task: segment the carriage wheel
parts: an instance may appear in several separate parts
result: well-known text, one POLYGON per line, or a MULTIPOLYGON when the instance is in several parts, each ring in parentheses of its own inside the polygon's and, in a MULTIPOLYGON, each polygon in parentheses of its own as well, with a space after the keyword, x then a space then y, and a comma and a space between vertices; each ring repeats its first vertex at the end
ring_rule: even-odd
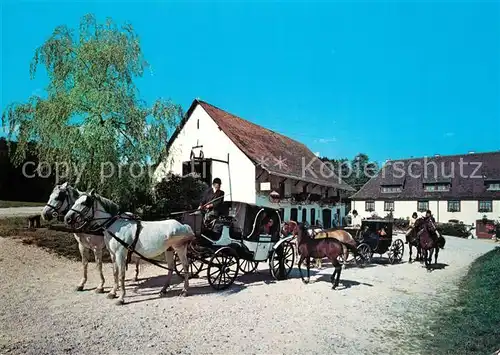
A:
POLYGON ((248 274, 252 273, 257 269, 259 262, 246 260, 241 260, 239 266, 239 270, 244 274, 248 274))
POLYGON ((288 241, 281 244, 278 248, 274 249, 269 262, 269 266, 270 272, 274 279, 278 280, 282 279, 286 279, 290 273, 293 267, 295 259, 295 251, 294 247, 292 243, 288 241), (283 268, 283 273, 280 272, 280 264, 283 268))
POLYGON ((360 254, 364 257, 364 261, 360 256, 356 256, 355 258, 357 266, 358 265, 363 266, 370 263, 373 253, 369 245, 365 243, 362 243, 358 245, 357 249, 359 253, 360 254))
POLYGON ((234 249, 227 247, 222 247, 216 251, 210 259, 207 274, 208 281, 212 288, 216 290, 224 290, 233 284, 238 274, 239 266, 239 259, 234 249))
POLYGON ((398 239, 396 240, 395 240, 391 246, 388 254, 390 263, 393 264, 396 262, 401 262, 404 252, 404 245, 402 241, 403 240, 398 239))
MULTIPOLYGON (((202 271, 203 267, 203 262, 200 261, 195 259, 188 253, 189 269, 189 278, 195 278, 199 277, 199 273, 202 271)), ((179 277, 183 278, 184 276, 182 272, 183 267, 179 257, 177 253, 174 253, 174 263, 175 267, 174 268, 176 273, 179 277)))

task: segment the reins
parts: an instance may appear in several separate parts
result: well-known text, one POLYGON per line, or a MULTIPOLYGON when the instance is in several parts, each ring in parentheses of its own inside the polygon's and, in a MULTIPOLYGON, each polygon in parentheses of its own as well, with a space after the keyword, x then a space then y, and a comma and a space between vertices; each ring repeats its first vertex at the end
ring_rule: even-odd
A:
MULTIPOLYGON (((118 212, 115 216, 99 218, 90 218, 84 216, 92 209, 92 217, 95 213, 95 201, 93 201, 92 207, 86 207, 83 211, 78 211, 72 208, 70 210, 81 216, 84 222, 78 229, 79 230, 85 227, 88 223, 100 220, 105 220, 105 222, 97 226, 93 231, 103 230, 108 233, 119 243, 128 250, 128 253, 126 261, 126 268, 128 268, 128 263, 130 262, 132 253, 138 255, 143 260, 168 271, 175 271, 175 270, 160 264, 158 261, 146 257, 137 251, 135 247, 138 241, 142 226, 140 218, 134 215, 132 216, 123 216, 124 213, 118 212), (128 244, 108 229, 119 219, 135 221, 137 222, 137 228, 134 240, 131 244, 128 244)), ((101 212, 110 213, 104 210, 101 212)), ((186 269, 185 272, 189 272, 186 269)))

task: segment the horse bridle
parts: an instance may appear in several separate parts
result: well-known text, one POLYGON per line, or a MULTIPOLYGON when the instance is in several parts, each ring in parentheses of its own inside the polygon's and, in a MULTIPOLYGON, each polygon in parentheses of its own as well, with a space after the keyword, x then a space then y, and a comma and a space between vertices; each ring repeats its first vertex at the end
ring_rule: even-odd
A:
MULTIPOLYGON (((96 203, 95 198, 87 194, 87 200, 85 206, 81 211, 75 210, 72 206, 69 210, 77 214, 82 222, 81 226, 73 229, 80 230, 85 228, 89 223, 101 220, 106 220, 102 223, 97 225, 96 229, 88 229, 93 232, 97 231, 101 229, 109 228, 119 217, 120 213, 110 217, 94 218, 93 217, 96 211, 95 204, 96 203), (92 213, 89 214, 90 210, 92 213)), ((104 210, 97 210, 106 213, 110 213, 104 210)))
MULTIPOLYGON (((427 231, 432 233, 436 231, 436 229, 435 225, 432 221, 431 219, 423 219, 421 223, 419 223, 418 228, 419 228, 416 232, 415 230, 415 234, 418 238, 422 234, 424 230, 428 230, 427 231), (430 231, 428 226, 430 222, 430 224, 432 224, 434 231, 432 232, 430 231)), ((414 226, 413 228, 414 230, 418 227, 414 226)))
POLYGON ((59 190, 59 193, 56 199, 57 203, 55 206, 49 203, 48 203, 44 206, 49 207, 52 209, 52 217, 54 218, 58 218, 60 214, 61 215, 65 215, 70 209, 69 208, 72 204, 71 205, 70 197, 67 190, 59 190), (67 204, 67 208, 64 212, 59 211, 59 210, 65 201, 67 204))

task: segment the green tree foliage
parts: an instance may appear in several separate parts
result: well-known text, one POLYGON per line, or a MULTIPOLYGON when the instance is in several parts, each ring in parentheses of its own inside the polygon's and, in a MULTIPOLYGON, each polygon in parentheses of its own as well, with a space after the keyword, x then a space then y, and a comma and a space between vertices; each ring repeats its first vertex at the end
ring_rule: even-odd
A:
POLYGON ((379 169, 376 163, 370 162, 368 155, 359 152, 352 160, 346 158, 336 159, 332 159, 325 157, 320 158, 323 162, 328 163, 330 167, 332 167, 336 175, 341 177, 344 182, 345 182, 357 190, 359 190, 364 184, 378 173, 379 169))
POLYGON ((164 157, 166 143, 170 133, 182 116, 181 108, 169 100, 159 99, 149 106, 139 98, 134 79, 141 77, 149 65, 144 59, 139 38, 129 23, 119 27, 109 18, 101 25, 92 14, 88 14, 81 19, 78 33, 64 25, 56 28, 52 34, 35 52, 30 68, 30 74, 32 79, 40 65, 46 70, 49 79, 45 98, 33 95, 24 102, 10 104, 2 114, 2 123, 10 132, 9 140, 15 135, 18 142, 17 147, 11 158, 16 165, 24 161, 30 150, 29 142, 36 142, 33 153, 41 160, 54 166, 65 167, 71 181, 82 189, 93 187, 115 200, 140 190, 147 190, 152 181, 143 174, 138 179, 130 175, 138 176, 140 171, 151 171, 164 157), (103 169, 106 175, 114 174, 105 178, 100 174, 103 169), (79 181, 74 181, 78 175, 77 171, 82 173, 79 181))

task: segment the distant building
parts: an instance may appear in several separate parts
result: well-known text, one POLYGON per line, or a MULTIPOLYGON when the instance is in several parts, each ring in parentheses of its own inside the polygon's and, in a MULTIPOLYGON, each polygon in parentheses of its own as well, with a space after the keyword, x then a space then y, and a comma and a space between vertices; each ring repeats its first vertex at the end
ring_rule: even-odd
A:
POLYGON ((342 202, 343 194, 355 190, 340 179, 311 151, 303 144, 277 133, 236 116, 201 100, 194 100, 186 115, 168 143, 168 159, 155 170, 155 179, 160 180, 170 172, 183 175, 195 171, 210 185, 213 178, 218 177, 222 179, 222 188, 226 194, 226 200, 232 200, 272 207, 280 210, 284 220, 306 221, 313 224, 318 220, 326 227, 331 225, 335 212, 341 220, 345 213, 345 206, 342 202))
POLYGON ((383 217, 392 210, 394 217, 405 218, 410 217, 413 212, 422 213, 430 208, 437 222, 447 222, 451 220, 459 220, 466 224, 474 224, 485 216, 489 219, 500 219, 500 152, 472 153, 462 155, 440 156, 388 161, 378 175, 369 180, 358 192, 351 196, 352 208, 357 210, 359 214, 367 216, 374 212, 383 217))

